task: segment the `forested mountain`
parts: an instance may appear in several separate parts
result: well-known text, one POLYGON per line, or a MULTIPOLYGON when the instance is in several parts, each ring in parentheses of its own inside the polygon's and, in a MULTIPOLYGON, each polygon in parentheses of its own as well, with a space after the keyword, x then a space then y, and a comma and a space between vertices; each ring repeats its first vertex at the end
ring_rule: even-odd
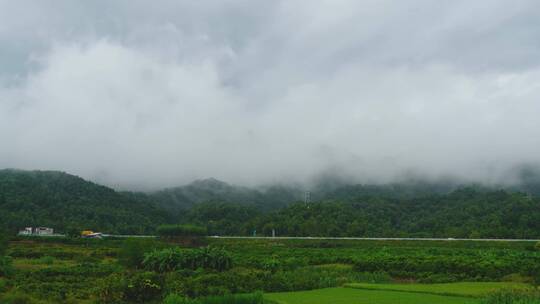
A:
MULTIPOLYGON (((533 166, 522 166, 509 173, 515 181, 512 185, 495 184, 491 185, 473 184, 464 184, 457 179, 447 178, 432 180, 415 176, 408 176, 399 181, 385 184, 357 184, 336 176, 328 175, 319 178, 308 186, 304 185, 272 185, 254 188, 232 185, 213 178, 196 181, 184 186, 169 188, 145 194, 134 194, 136 198, 155 202, 163 208, 178 213, 205 202, 220 202, 233 203, 255 207, 259 211, 268 212, 284 207, 294 202, 303 201, 305 192, 310 192, 311 201, 353 201, 359 198, 368 197, 375 197, 387 199, 410 199, 427 196, 448 194, 455 190, 467 187, 473 187, 478 191, 491 191, 501 189, 514 192, 522 192, 534 195, 540 196, 540 168, 533 166)), ((134 195, 133 193, 125 193, 129 195, 134 195)))
POLYGON ((313 194, 311 203, 302 202, 304 188, 270 187, 262 190, 230 185, 213 179, 198 181, 186 186, 151 193, 119 192, 65 173, 45 171, 0 170, 0 223, 12 231, 25 226, 50 226, 60 231, 93 229, 109 233, 151 233, 155 227, 165 223, 191 223, 207 226, 209 233, 221 235, 251 235, 255 229, 259 235, 270 235, 273 228, 279 235, 300 236, 418 237, 455 237, 540 238, 540 199, 536 196, 526 193, 475 186, 462 187, 454 183, 407 182, 383 185, 342 185, 335 183, 329 188, 322 184, 311 188, 313 194))
POLYGON ((109 233, 147 233, 152 231, 156 225, 168 221, 167 213, 149 202, 143 202, 129 198, 116 192, 112 189, 86 181, 78 177, 60 172, 48 171, 0 170, 0 222, 12 231, 27 226, 50 226, 62 232, 71 230, 78 231, 85 229, 93 229, 109 233))
POLYGON ((338 200, 349 200, 367 196, 374 196, 388 198, 411 198, 434 194, 443 194, 448 193, 460 187, 458 183, 450 180, 431 182, 419 180, 377 185, 351 184, 339 179, 328 177, 309 186, 293 186, 273 185, 261 188, 251 188, 232 185, 212 178, 196 181, 187 185, 173 188, 169 188, 147 194, 147 196, 141 193, 125 193, 139 199, 149 199, 165 209, 176 211, 186 210, 204 202, 224 202, 252 206, 261 211, 272 211, 286 206, 294 202, 304 201, 306 192, 310 193, 311 201, 338 200))

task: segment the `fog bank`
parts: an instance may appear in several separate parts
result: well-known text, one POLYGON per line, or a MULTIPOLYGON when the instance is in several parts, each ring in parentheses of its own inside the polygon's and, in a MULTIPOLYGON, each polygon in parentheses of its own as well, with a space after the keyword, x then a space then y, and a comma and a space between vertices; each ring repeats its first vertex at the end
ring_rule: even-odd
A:
POLYGON ((412 172, 430 179, 451 176, 469 181, 513 182, 512 168, 522 164, 540 164, 539 111, 540 107, 540 4, 536 1, 454 1, 447 3, 428 1, 194 1, 163 1, 152 5, 146 1, 86 2, 58 1, 0 1, 0 167, 62 170, 119 188, 154 188, 183 184, 199 178, 213 177, 237 184, 253 185, 278 182, 305 182, 322 173, 336 173, 358 182, 388 182, 412 172))

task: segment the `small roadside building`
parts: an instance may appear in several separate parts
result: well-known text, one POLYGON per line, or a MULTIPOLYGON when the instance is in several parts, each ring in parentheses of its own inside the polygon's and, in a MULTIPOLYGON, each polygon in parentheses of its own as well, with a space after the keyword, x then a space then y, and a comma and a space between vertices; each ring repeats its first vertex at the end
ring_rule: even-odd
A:
POLYGON ((25 228, 19 231, 18 234, 19 235, 32 235, 33 231, 32 227, 25 227, 25 228))
POLYGON ((53 228, 45 227, 25 227, 25 228, 19 231, 18 235, 24 235, 33 236, 31 235, 40 236, 49 236, 54 235, 54 230, 53 228))
POLYGON ((54 230, 53 228, 45 227, 36 227, 34 233, 34 234, 39 235, 52 235, 54 234, 54 230))

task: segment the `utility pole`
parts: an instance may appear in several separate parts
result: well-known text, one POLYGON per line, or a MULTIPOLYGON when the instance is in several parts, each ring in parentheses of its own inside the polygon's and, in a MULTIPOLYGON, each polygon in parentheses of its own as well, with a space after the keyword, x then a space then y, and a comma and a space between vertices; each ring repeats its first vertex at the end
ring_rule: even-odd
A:
POLYGON ((307 205, 308 204, 311 202, 311 192, 309 191, 307 191, 305 192, 304 201, 307 205))

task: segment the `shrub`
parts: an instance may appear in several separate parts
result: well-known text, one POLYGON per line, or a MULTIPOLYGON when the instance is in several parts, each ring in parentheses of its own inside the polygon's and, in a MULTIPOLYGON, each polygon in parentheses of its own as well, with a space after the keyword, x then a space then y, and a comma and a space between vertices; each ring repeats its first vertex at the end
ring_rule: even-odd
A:
POLYGON ((7 237, 4 231, 0 227, 0 256, 4 255, 5 251, 7 248, 7 237))
POLYGON ((340 265, 322 265, 320 266, 312 266, 300 268, 292 271, 287 271, 281 270, 274 273, 271 273, 264 278, 264 290, 269 292, 280 291, 286 291, 307 290, 340 286, 346 283, 363 281, 365 279, 374 279, 384 281, 388 278, 384 274, 374 275, 368 278, 366 273, 359 273, 348 267, 343 267, 340 265))
POLYGON ((180 295, 176 294, 170 294, 164 299, 163 304, 184 304, 188 303, 189 300, 180 295))
POLYGON ((540 291, 533 289, 527 289, 525 290, 521 289, 517 290, 511 289, 501 290, 489 294, 486 298, 481 301, 481 304, 540 304, 540 291))
POLYGON ((7 281, 5 279, 1 278, 0 279, 0 294, 6 291, 8 286, 7 281))
POLYGON ((115 304, 122 303, 123 299, 123 293, 127 285, 123 276, 123 275, 115 273, 99 281, 97 296, 97 303, 102 304, 115 304))
POLYGON ((179 295, 174 294, 168 295, 165 299, 163 303, 166 304, 263 304, 263 297, 262 293, 254 293, 252 294, 232 295, 214 296, 196 299, 188 299, 183 297, 179 295))
POLYGON ((196 237, 203 236, 207 235, 207 231, 205 227, 198 226, 194 225, 162 225, 157 228, 157 234, 162 237, 168 238, 179 237, 196 237))
POLYGON ((97 302, 101 304, 137 303, 148 303, 157 300, 161 298, 162 286, 160 279, 157 274, 150 272, 134 272, 136 273, 120 274, 113 274, 101 281, 98 289, 97 298, 97 302))
POLYGON ((55 260, 55 258, 51 256, 44 256, 40 258, 33 261, 34 263, 39 264, 51 265, 54 264, 55 260))
POLYGON ((390 275, 389 275, 385 272, 372 272, 374 273, 366 272, 361 272, 356 275, 356 282, 371 283, 388 283, 392 282, 392 279, 390 275))
POLYGON ((31 297, 25 294, 17 293, 9 293, 2 296, 0 296, 1 303, 4 304, 32 304, 36 303, 31 297))
POLYGON ((14 270, 13 266, 12 265, 12 261, 11 257, 5 256, 0 256, 0 276, 9 276, 13 274, 14 270))
POLYGON ((121 264, 129 268, 140 268, 144 259, 144 254, 156 249, 161 246, 157 241, 152 239, 134 238, 130 238, 123 242, 118 253, 118 259, 121 264))
POLYGON ((533 280, 533 278, 517 273, 512 273, 501 278, 501 281, 508 282, 527 283, 531 283, 533 280))
POLYGON ((139 273, 135 273, 130 279, 129 277, 127 287, 124 291, 123 298, 129 303, 147 303, 153 300, 160 298, 162 289, 159 278, 155 273, 149 272, 141 272, 139 273))
POLYGON ((230 254, 225 250, 213 247, 206 247, 201 249, 185 250, 175 247, 158 250, 155 250, 149 253, 145 254, 143 264, 146 269, 161 272, 165 272, 184 269, 192 269, 194 270, 200 268, 211 269, 219 271, 223 271, 232 268, 232 259, 230 254))

